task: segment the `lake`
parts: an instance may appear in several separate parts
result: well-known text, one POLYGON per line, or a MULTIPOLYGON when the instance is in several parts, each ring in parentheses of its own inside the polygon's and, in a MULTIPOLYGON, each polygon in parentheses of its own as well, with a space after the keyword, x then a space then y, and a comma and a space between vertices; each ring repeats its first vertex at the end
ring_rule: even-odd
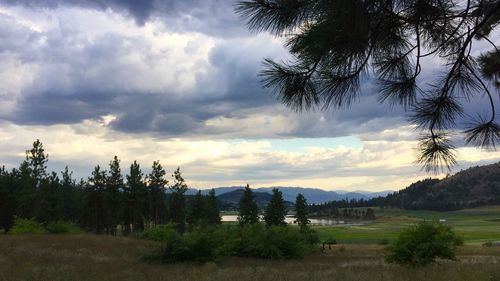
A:
MULTIPOLYGON (((366 223, 362 222, 357 223, 347 222, 343 220, 325 219, 317 219, 311 218, 310 220, 310 224, 312 225, 329 226, 335 226, 340 225, 338 226, 357 225, 363 225, 366 223)), ((223 215, 222 217, 222 221, 225 222, 237 222, 238 220, 237 221, 238 216, 236 215, 223 215)), ((285 219, 286 223, 291 224, 295 224, 294 222, 295 218, 291 216, 287 216, 285 219)))

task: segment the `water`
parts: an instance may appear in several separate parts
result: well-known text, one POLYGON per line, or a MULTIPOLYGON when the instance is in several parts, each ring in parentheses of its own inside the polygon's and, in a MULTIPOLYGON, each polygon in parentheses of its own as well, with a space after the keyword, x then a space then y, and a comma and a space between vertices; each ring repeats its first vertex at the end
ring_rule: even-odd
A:
MULTIPOLYGON (((345 222, 344 220, 324 219, 310 219, 310 224, 312 225, 329 226, 346 226, 359 225, 363 225, 366 223, 360 222, 359 223, 345 222)), ((237 221, 238 216, 236 215, 223 215, 222 217, 222 221, 225 222, 237 222, 238 220, 237 221)), ((291 216, 287 216, 285 219, 286 223, 291 224, 295 224, 294 222, 295 218, 291 216)))

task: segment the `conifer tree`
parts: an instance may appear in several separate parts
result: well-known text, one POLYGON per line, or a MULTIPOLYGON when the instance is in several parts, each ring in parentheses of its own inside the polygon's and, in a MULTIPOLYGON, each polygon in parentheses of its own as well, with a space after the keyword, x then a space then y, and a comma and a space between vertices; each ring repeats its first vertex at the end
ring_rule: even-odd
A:
POLYGON ((41 180, 47 176, 46 168, 47 169, 46 163, 48 162, 48 154, 46 154, 42 143, 37 139, 33 144, 32 150, 26 150, 26 161, 28 161, 31 175, 35 182, 35 187, 38 188, 41 183, 41 180))
POLYGON ((162 224, 166 222, 167 209, 166 202, 165 189, 168 185, 169 181, 165 178, 166 172, 161 165, 159 161, 154 161, 152 167, 151 173, 147 176, 148 180, 148 199, 149 219, 153 224, 155 226, 162 224))
POLYGON ((178 167, 171 176, 174 178, 173 184, 169 187, 172 192, 170 198, 169 213, 171 222, 175 224, 177 229, 180 233, 184 232, 185 228, 186 205, 185 198, 184 194, 188 189, 184 179, 180 171, 180 167, 178 167))
POLYGON ((267 226, 273 226, 286 225, 285 218, 286 218, 287 212, 284 202, 282 194, 283 193, 276 188, 273 188, 272 195, 271 199, 266 208, 264 216, 264 220, 267 226))
POLYGON ((124 218, 125 234, 130 233, 131 225, 134 232, 139 232, 144 230, 144 221, 147 214, 147 190, 143 178, 143 174, 138 163, 135 160, 130 167, 130 173, 126 176, 127 182, 124 188, 124 195, 125 199, 124 204, 124 218))
POLYGON ((109 166, 110 169, 106 187, 105 198, 106 222, 106 233, 110 235, 117 235, 117 226, 120 221, 120 211, 122 210, 121 206, 122 204, 121 195, 119 191, 123 186, 123 177, 121 171, 120 165, 120 161, 117 156, 114 156, 113 160, 110 161, 109 166))
POLYGON ((193 198, 192 198, 187 218, 187 222, 191 225, 196 226, 204 225, 206 222, 206 213, 207 209, 205 197, 201 194, 201 190, 199 190, 193 198))
POLYGON ((238 220, 240 225, 250 224, 254 224, 259 222, 259 210, 257 205, 254 199, 253 193, 248 183, 245 188, 242 196, 239 203, 239 211, 238 220))
POLYGON ((104 198, 107 184, 106 181, 107 178, 106 171, 101 170, 101 166, 97 165, 89 178, 85 194, 85 206, 84 208, 85 212, 84 217, 85 222, 84 224, 87 229, 97 234, 103 234, 105 230, 106 226, 106 216, 104 198))
POLYGON ((295 221, 299 226, 301 230, 305 230, 308 229, 308 223, 309 225, 310 221, 308 218, 308 207, 306 198, 301 194, 299 193, 296 198, 295 205, 295 210, 296 214, 295 217, 295 221))
POLYGON ((211 189, 209 193, 207 198, 206 211, 205 211, 207 223, 210 225, 216 225, 221 224, 221 219, 220 212, 218 207, 217 200, 214 189, 211 189))

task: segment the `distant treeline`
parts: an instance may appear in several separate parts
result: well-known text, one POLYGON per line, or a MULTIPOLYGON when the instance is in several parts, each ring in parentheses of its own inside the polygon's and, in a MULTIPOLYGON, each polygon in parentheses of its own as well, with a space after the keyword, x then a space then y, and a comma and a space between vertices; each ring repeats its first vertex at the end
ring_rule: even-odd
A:
POLYGON ((0 229, 7 231, 12 227, 16 217, 32 219, 45 224, 52 222, 69 221, 76 223, 85 230, 98 234, 115 235, 119 232, 126 235, 132 232, 140 232, 149 227, 173 222, 182 231, 186 224, 193 225, 207 225, 220 224, 221 220, 217 206, 215 194, 213 190, 206 196, 202 196, 200 192, 189 200, 183 195, 187 188, 179 167, 173 172, 171 182, 167 179, 165 170, 158 161, 153 162, 151 174, 144 175, 139 164, 135 161, 130 167, 128 174, 123 178, 119 160, 116 156, 110 161, 108 171, 97 165, 87 180, 76 181, 67 167, 60 174, 47 172, 46 164, 48 159, 41 142, 36 140, 31 150, 26 151, 26 159, 20 166, 9 171, 4 167, 0 167, 0 229), (171 191, 167 196, 166 189, 171 191))
POLYGON ((385 197, 381 197, 373 198, 368 200, 360 199, 333 201, 321 204, 310 206, 310 213, 314 215, 335 214, 338 209, 369 207, 396 208, 415 210, 424 210, 449 211, 488 205, 496 205, 500 204, 500 163, 472 168, 460 172, 452 176, 448 176, 443 179, 427 179, 413 183, 405 189, 389 194, 385 197))

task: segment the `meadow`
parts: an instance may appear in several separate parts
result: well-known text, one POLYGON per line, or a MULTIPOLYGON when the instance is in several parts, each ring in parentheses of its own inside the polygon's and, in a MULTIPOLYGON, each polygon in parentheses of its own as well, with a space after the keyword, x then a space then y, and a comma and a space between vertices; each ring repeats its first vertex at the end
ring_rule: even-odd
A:
POLYGON ((31 280, 35 281, 84 280, 195 280, 232 281, 261 280, 265 281, 290 280, 349 280, 370 281, 387 280, 416 281, 451 280, 500 281, 500 247, 485 247, 480 245, 485 241, 500 241, 500 207, 484 207, 473 209, 450 212, 409 211, 393 209, 376 209, 377 220, 362 226, 336 227, 315 227, 323 240, 332 236, 340 243, 322 252, 319 245, 314 252, 299 260, 269 260, 246 258, 224 258, 205 264, 162 264, 145 262, 142 258, 159 246, 157 243, 137 238, 101 236, 90 234, 66 235, 0 235, 0 281, 31 280), (402 229, 422 219, 444 219, 464 238, 466 245, 459 248, 456 261, 448 261, 440 260, 435 264, 420 268, 414 268, 388 264, 384 262, 385 246, 376 244, 382 239, 394 239, 402 229))
POLYGON ((414 281, 453 280, 500 281, 500 247, 465 246, 460 248, 456 261, 447 261, 421 268, 412 268, 386 264, 383 260, 383 247, 374 245, 337 245, 323 253, 319 249, 302 260, 269 260, 230 258, 202 265, 190 264, 150 264, 141 260, 141 256, 147 253, 155 245, 147 241, 133 238, 86 235, 21 235, 17 236, 5 235, 0 236, 0 280, 26 280, 55 281, 72 280, 76 281, 91 280, 179 280, 247 281, 254 280, 270 281, 287 280, 315 280, 319 281, 346 280, 372 281, 383 280, 409 280, 414 281))
POLYGON ((400 231, 410 225, 422 220, 445 220, 445 224, 452 226, 454 231, 461 236, 466 244, 478 245, 490 241, 500 241, 500 206, 489 206, 463 210, 446 212, 424 211, 418 211, 395 209, 386 209, 374 208, 377 219, 362 226, 332 227, 315 226, 314 228, 318 231, 322 240, 332 237, 340 243, 351 244, 376 244, 385 239, 392 241, 397 237, 400 231))

